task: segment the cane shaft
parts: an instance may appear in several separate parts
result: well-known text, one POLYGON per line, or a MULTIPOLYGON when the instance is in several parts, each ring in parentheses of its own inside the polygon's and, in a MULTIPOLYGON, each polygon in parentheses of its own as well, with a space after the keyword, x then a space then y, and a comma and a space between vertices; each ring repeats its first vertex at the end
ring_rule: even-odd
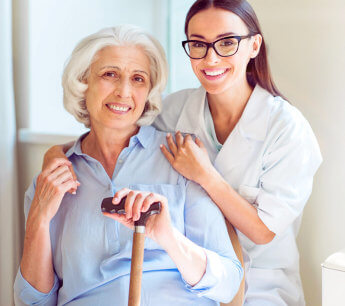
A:
POLYGON ((138 232, 134 232, 133 237, 132 255, 131 266, 130 280, 129 295, 128 306, 140 306, 141 288, 142 268, 143 264, 144 250, 145 234, 138 232))

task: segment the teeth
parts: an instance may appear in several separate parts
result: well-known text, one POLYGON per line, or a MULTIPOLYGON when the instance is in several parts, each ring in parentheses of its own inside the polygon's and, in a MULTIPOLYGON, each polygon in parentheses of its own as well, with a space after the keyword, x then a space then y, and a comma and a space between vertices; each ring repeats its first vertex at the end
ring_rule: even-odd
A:
POLYGON ((113 109, 114 110, 126 112, 124 111, 128 111, 129 107, 121 107, 109 104, 108 103, 109 108, 113 109))
POLYGON ((223 74, 226 70, 227 69, 224 69, 220 70, 214 70, 212 71, 204 70, 205 74, 211 76, 215 76, 223 74))

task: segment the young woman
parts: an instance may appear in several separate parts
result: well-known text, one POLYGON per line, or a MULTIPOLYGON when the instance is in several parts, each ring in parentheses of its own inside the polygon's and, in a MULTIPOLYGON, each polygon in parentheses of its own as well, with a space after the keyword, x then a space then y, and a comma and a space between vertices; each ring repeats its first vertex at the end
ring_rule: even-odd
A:
MULTIPOLYGON (((299 257, 296 240, 304 206, 311 193, 313 177, 322 160, 318 144, 308 123, 298 110, 282 98, 271 77, 267 58, 265 42, 255 12, 246 0, 199 0, 194 3, 187 14, 185 25, 187 40, 183 42, 183 47, 190 58, 192 67, 202 86, 197 89, 182 90, 167 97, 163 103, 163 111, 154 123, 157 128, 166 131, 176 131, 175 138, 171 135, 167 137, 168 146, 161 145, 162 153, 176 170, 189 179, 201 185, 221 210, 228 221, 236 228, 244 253, 246 272, 246 291, 244 304, 258 306, 305 305, 299 273, 299 257), (190 134, 198 136, 193 138, 190 134)), ((61 146, 49 152, 46 159, 62 155, 61 146)))

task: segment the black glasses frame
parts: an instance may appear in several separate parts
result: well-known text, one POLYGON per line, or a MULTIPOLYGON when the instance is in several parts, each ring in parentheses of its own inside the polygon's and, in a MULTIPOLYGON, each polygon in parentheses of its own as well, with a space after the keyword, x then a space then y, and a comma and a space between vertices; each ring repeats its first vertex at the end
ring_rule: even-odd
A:
POLYGON ((249 34, 242 36, 234 35, 221 38, 215 41, 210 43, 198 40, 188 40, 182 41, 182 46, 188 56, 193 59, 201 59, 206 57, 208 53, 209 48, 213 48, 213 49, 216 53, 218 55, 222 57, 228 57, 232 56, 237 53, 241 40, 249 38, 253 36, 253 34, 249 34), (218 41, 226 39, 230 39, 228 38, 235 38, 238 42, 237 48, 235 52, 233 54, 229 55, 223 55, 219 54, 215 47, 215 45, 218 41), (191 57, 187 50, 188 46, 186 47, 187 44, 191 42, 196 42, 201 43, 207 46, 207 48, 204 56, 202 57, 191 57))

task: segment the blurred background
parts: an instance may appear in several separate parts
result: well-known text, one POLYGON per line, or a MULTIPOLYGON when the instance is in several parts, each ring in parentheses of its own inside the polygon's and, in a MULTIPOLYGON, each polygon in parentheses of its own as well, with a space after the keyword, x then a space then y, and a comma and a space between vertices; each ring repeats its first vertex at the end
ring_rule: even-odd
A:
MULTIPOLYGON (((199 86, 180 43, 184 38, 184 18, 194 0, 97 0, 73 0, 65 1, 49 0, 0 0, 0 168, 0 306, 12 305, 12 287, 21 256, 24 232, 23 196, 34 175, 40 171, 42 157, 46 149, 53 144, 61 143, 74 139, 85 130, 74 118, 63 109, 62 98, 61 77, 65 61, 78 41, 85 36, 105 27, 126 23, 136 24, 151 32, 162 44, 166 51, 170 68, 170 74, 166 94, 183 88, 199 86)), ((301 273, 307 305, 321 306, 321 263, 331 254, 345 247, 345 205, 341 202, 345 197, 345 93, 344 89, 345 79, 345 0, 249 0, 258 15, 267 44, 271 67, 276 84, 293 105, 300 109, 312 126, 320 145, 324 160, 315 178, 313 193, 306 206, 298 241, 300 252, 301 273)))

